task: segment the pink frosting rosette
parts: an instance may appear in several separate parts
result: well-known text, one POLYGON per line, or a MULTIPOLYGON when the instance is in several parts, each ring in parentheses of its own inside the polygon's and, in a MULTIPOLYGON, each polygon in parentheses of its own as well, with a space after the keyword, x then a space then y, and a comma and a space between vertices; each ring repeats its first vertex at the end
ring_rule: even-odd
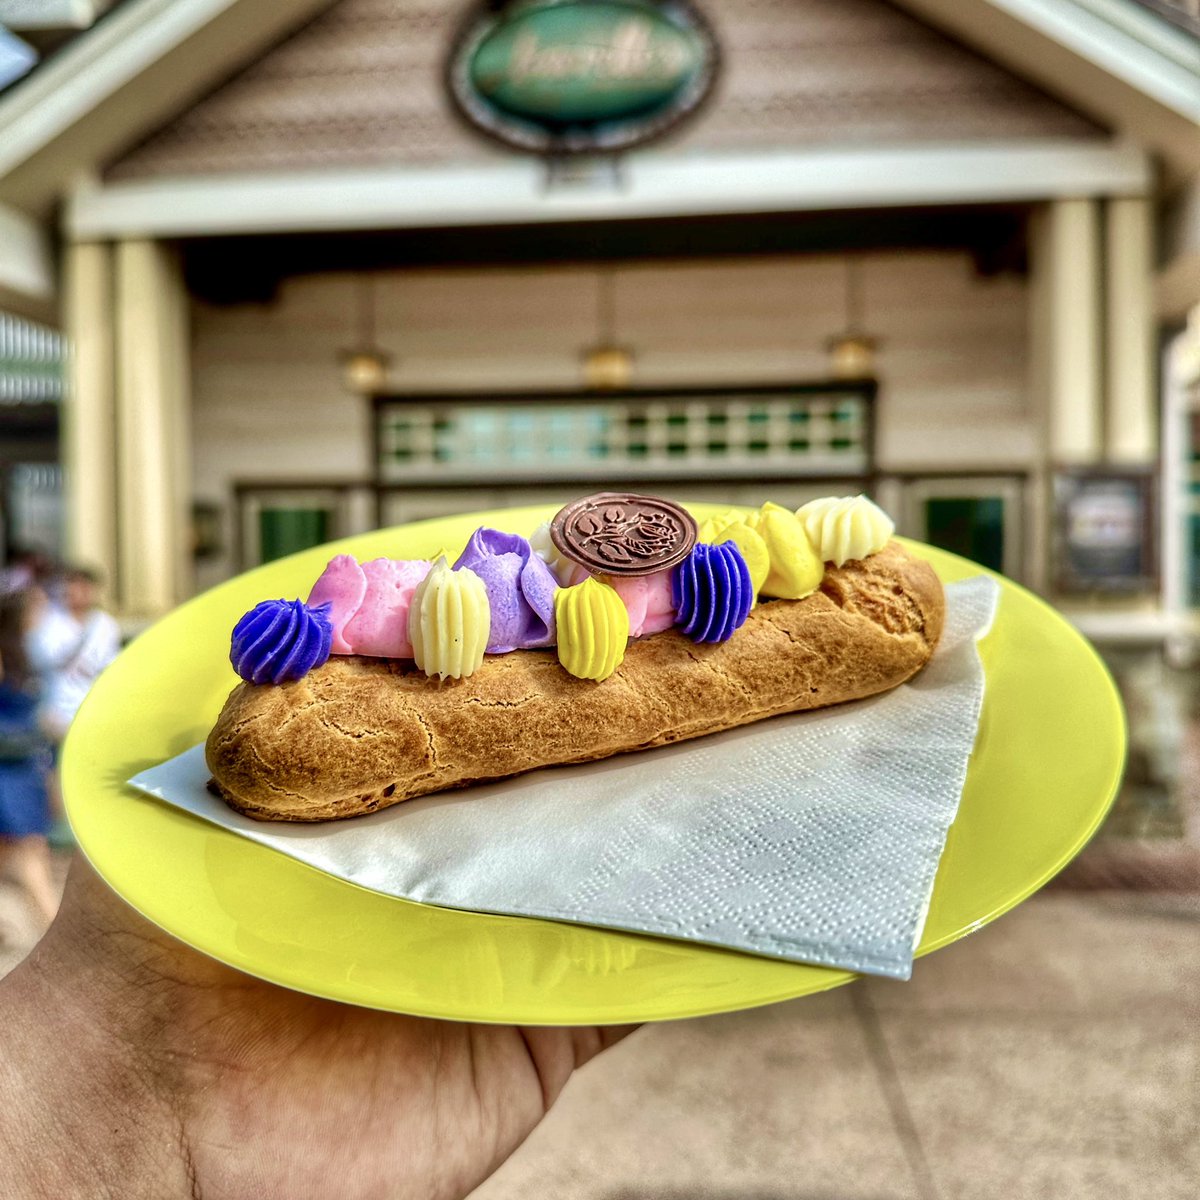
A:
POLYGON ((432 567, 428 561, 376 559, 360 565, 352 555, 337 555, 328 565, 311 590, 307 603, 311 606, 329 604, 332 629, 331 653, 394 658, 411 658, 413 653, 408 633, 408 615, 413 593, 432 567))
POLYGON ((481 527, 474 532, 454 567, 470 569, 484 582, 491 611, 491 625, 487 653, 506 653, 512 650, 552 646, 556 638, 554 597, 558 582, 545 562, 533 551, 528 540, 519 535, 481 527))

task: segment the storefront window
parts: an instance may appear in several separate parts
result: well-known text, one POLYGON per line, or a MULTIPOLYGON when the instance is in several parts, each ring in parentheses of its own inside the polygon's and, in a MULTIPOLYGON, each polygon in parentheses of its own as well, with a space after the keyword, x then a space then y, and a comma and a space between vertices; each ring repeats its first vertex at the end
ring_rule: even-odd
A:
POLYGON ((636 393, 600 398, 541 397, 468 400, 409 396, 382 401, 378 414, 380 482, 410 484, 430 479, 502 479, 515 465, 529 472, 556 476, 579 470, 620 476, 622 462, 630 463, 639 475, 706 476, 717 463, 724 475, 751 475, 769 467, 798 475, 870 473, 870 385, 840 393, 809 387, 801 389, 733 389, 720 393, 636 393))

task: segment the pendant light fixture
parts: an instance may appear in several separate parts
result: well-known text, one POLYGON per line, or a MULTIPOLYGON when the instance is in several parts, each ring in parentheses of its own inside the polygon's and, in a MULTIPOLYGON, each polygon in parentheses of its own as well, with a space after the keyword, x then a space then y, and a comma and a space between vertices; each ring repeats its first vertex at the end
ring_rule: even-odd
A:
POLYGON ((880 342, 864 332, 864 307, 861 259, 848 255, 845 264, 845 311, 846 315, 844 331, 827 341, 830 374, 833 378, 845 380, 860 380, 873 378, 876 370, 875 354, 880 342))
POLYGON ((582 363, 584 386, 590 390, 601 391, 622 390, 630 385, 633 374, 633 355, 630 350, 619 345, 616 340, 615 285, 615 273, 611 267, 602 267, 597 274, 597 343, 583 352, 582 363))
POLYGON ((385 390, 392 357, 379 348, 375 341, 375 275, 363 274, 356 279, 358 342, 352 349, 342 351, 340 356, 344 384, 348 391, 363 395, 372 395, 385 390))

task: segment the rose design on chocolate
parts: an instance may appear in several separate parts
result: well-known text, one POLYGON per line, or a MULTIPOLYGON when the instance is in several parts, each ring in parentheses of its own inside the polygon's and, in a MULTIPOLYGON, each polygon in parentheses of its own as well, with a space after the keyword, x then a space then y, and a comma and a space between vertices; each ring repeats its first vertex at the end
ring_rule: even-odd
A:
POLYGON ((630 576, 646 575, 673 567, 687 557, 697 539, 697 523, 680 505, 657 497, 625 493, 598 493, 573 502, 561 509, 550 524, 550 538, 563 555, 594 573, 630 576))

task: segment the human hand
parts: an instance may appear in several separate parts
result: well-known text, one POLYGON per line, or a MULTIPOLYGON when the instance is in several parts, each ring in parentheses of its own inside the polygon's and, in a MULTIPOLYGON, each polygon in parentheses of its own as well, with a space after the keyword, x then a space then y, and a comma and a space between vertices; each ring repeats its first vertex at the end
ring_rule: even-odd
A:
POLYGON ((495 1170, 541 1119, 576 1068, 629 1032, 629 1028, 525 1028, 460 1024, 400 1016, 320 1000, 254 979, 196 953, 134 913, 80 858, 72 868, 59 918, 31 956, 0 985, 0 1193, 7 1197, 89 1197, 290 1200, 388 1200, 462 1197, 495 1170))

